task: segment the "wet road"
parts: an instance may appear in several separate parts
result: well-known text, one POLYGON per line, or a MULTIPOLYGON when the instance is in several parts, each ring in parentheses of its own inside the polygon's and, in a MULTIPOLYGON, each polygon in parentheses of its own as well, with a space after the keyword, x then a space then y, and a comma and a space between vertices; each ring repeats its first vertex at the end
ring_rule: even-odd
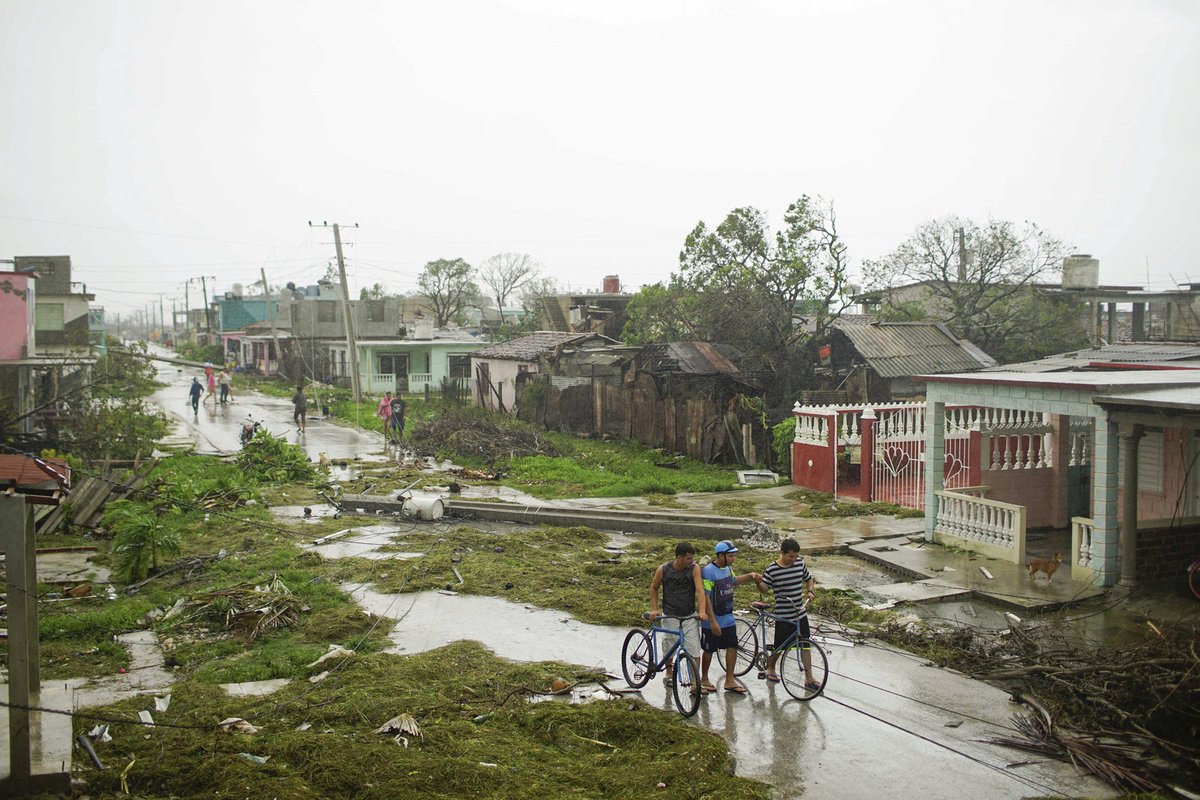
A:
MULTIPOLYGON (((930 667, 914 656, 877 645, 842 646, 828 645, 830 676, 825 695, 805 704, 791 698, 781 686, 756 679, 753 671, 745 676, 746 696, 719 691, 706 696, 691 723, 713 730, 726 740, 736 760, 736 774, 768 782, 778 789, 780 797, 837 798, 921 797, 930 800, 970 798, 1019 798, 1043 795, 1111 797, 1116 794, 1093 779, 1079 778, 1071 767, 979 741, 991 736, 1014 735, 1009 717, 1015 710, 1004 691, 950 672, 930 667)), ((620 648, 627 629, 587 624, 558 611, 511 603, 497 597, 427 593, 390 595, 357 584, 344 586, 366 611, 397 621, 390 634, 395 653, 421 652, 461 639, 478 639, 502 657, 519 660, 561 660, 620 673, 620 648)), ((652 680, 639 694, 654 707, 674 710, 660 679, 652 680)))
POLYGON ((211 399, 201 405, 197 414, 193 415, 187 392, 194 376, 204 381, 203 370, 183 367, 155 362, 159 381, 168 384, 150 397, 168 415, 173 427, 169 443, 192 441, 198 454, 227 454, 239 450, 241 425, 251 419, 260 421, 268 431, 304 448, 310 459, 316 461, 323 452, 331 459, 383 457, 384 441, 381 433, 364 431, 323 419, 310 399, 305 433, 301 435, 293 420, 293 407, 290 400, 240 390, 236 374, 233 379, 234 401, 223 405, 211 399))

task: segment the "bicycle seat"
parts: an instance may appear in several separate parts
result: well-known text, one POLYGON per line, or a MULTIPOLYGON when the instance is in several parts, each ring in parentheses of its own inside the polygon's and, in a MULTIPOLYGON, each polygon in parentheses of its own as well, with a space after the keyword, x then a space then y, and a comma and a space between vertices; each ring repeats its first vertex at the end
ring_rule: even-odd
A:
POLYGON ((764 601, 752 601, 750 604, 751 607, 758 610, 764 610, 772 608, 774 606, 772 604, 764 601))

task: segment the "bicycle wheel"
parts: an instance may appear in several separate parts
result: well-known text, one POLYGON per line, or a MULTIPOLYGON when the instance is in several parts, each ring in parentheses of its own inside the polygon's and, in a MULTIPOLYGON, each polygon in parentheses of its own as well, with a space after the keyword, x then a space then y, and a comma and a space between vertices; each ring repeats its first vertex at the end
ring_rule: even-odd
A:
POLYGON ((676 654, 674 684, 672 690, 676 706, 684 717, 691 717, 697 712, 701 698, 702 690, 700 672, 696 659, 681 650, 676 654))
POLYGON ((643 630, 635 628, 629 631, 623 643, 621 660, 623 674, 629 686, 636 689, 644 687, 654 673, 651 643, 650 636, 643 630))
POLYGON ((777 669, 782 685, 793 698, 802 701, 808 701, 822 694, 828 678, 828 667, 825 653, 817 643, 811 640, 801 640, 796 644, 792 644, 783 650, 777 663, 777 669), (812 681, 807 681, 804 660, 805 651, 811 660, 812 681))
POLYGON ((748 673, 757 663, 759 652, 759 646, 758 635, 754 623, 739 618, 734 621, 737 634, 738 646, 734 676, 740 677, 748 673))

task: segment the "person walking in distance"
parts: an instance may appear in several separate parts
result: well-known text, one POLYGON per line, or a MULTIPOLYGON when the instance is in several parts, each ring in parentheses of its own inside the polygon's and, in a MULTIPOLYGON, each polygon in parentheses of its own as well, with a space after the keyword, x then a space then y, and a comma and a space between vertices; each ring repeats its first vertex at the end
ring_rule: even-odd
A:
POLYGON ((212 364, 206 364, 205 369, 205 373, 207 388, 207 393, 202 401, 206 404, 211 397, 215 406, 217 402, 216 387, 216 380, 214 370, 212 364))
MULTIPOLYGON (((779 648, 795 635, 798 621, 800 639, 807 640, 811 637, 806 603, 814 597, 815 581, 799 552, 800 548, 796 539, 788 538, 782 541, 779 559, 766 566, 757 585, 760 591, 773 590, 775 597, 775 615, 781 619, 775 623, 774 641, 772 653, 767 663, 765 674, 759 674, 771 682, 779 682, 776 665, 780 652, 779 648)), ((807 688, 820 689, 812 673, 811 652, 805 646, 802 653, 807 688)))
MULTIPOLYGON (((695 562, 695 547, 687 542, 680 542, 676 545, 674 559, 659 566, 655 572, 650 589, 650 614, 652 621, 663 615, 676 618, 663 620, 662 627, 683 631, 683 645, 688 653, 693 655, 700 652, 699 625, 697 619, 679 619, 696 615, 704 622, 707 618, 704 590, 699 567, 695 562), (659 588, 662 592, 662 611, 659 610, 659 588)), ((674 682, 673 664, 669 661, 664 683, 670 687, 674 682)))
POLYGON ((749 573, 739 576, 735 575, 732 565, 738 549, 731 540, 722 540, 715 547, 713 561, 703 568, 701 574, 708 610, 709 620, 703 626, 701 631, 703 652, 701 657, 702 687, 707 693, 717 691, 708 676, 714 653, 723 653, 725 671, 724 691, 746 694, 746 688, 737 681, 735 674, 738 643, 734 613, 734 591, 736 586, 748 582, 759 582, 763 577, 758 573, 749 573))
POLYGON ((189 389, 189 398, 194 417, 198 417, 198 410, 201 397, 204 391, 198 377, 193 377, 193 381, 189 389))
POLYGON ((307 400, 302 385, 297 385, 295 394, 293 395, 292 400, 294 407, 294 421, 298 428, 300 433, 305 433, 306 420, 307 400))
POLYGON ((399 444, 403 438, 406 410, 406 402, 398 393, 391 401, 390 427, 397 443, 399 444))
POLYGON ((392 393, 388 390, 378 405, 376 414, 382 421, 385 442, 390 442, 391 420, 392 411, 391 407, 392 401, 392 393))
POLYGON ((225 404, 232 400, 231 389, 231 377, 226 369, 222 369, 218 376, 217 381, 220 393, 220 403, 225 404))

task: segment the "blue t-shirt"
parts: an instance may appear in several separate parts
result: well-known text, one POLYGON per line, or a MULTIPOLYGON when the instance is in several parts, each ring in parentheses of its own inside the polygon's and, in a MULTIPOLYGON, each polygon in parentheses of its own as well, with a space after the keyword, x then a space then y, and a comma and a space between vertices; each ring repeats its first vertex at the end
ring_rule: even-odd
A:
MULTIPOLYGON (((702 569, 702 579, 704 588, 712 608, 712 612, 722 629, 735 625, 735 618, 733 614, 734 604, 734 591, 736 584, 736 577, 731 566, 719 567, 711 562, 702 569)), ((710 622, 704 621, 704 627, 711 628, 710 622)))

